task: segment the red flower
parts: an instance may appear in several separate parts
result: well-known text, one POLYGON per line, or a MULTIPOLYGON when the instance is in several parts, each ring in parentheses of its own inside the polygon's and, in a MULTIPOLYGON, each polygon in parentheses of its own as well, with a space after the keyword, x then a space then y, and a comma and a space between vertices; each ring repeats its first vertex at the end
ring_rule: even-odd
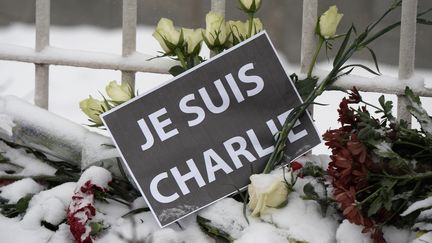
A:
MULTIPOLYGON (((374 220, 368 217, 357 204, 357 192, 369 186, 367 176, 373 164, 367 148, 358 138, 356 126, 360 119, 348 106, 348 104, 360 102, 361 98, 355 86, 350 95, 349 99, 343 98, 339 106, 339 121, 343 125, 339 129, 329 130, 323 135, 324 142, 332 150, 331 161, 327 171, 332 180, 333 192, 336 200, 339 204, 344 217, 352 223, 364 226, 364 232, 370 232, 375 243, 381 243, 385 242, 381 231, 374 220)), ((367 112, 363 106, 362 112, 367 112)))
POLYGON ((356 104, 360 102, 362 98, 361 97, 359 93, 359 92, 355 86, 350 90, 352 92, 350 93, 349 94, 348 103, 352 104, 356 104))
POLYGON ((293 171, 295 171, 299 170, 303 168, 303 165, 300 163, 296 161, 294 161, 290 163, 290 167, 291 167, 293 171))
POLYGON ((91 231, 91 227, 88 224, 96 214, 96 208, 94 207, 95 197, 95 192, 100 191, 104 192, 108 190, 107 185, 112 178, 110 172, 100 167, 91 167, 85 171, 78 182, 78 185, 76 189, 67 213, 67 222, 70 226, 70 230, 74 238, 76 243, 92 243, 93 241, 90 235, 91 231), (98 184, 94 184, 92 180, 86 178, 92 178, 96 175, 101 176, 98 180, 98 184))

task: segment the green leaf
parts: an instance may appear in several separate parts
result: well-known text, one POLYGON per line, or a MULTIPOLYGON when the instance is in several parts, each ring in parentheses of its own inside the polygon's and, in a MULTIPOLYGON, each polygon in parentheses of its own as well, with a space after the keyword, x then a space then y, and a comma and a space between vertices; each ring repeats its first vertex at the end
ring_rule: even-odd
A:
POLYGON ((174 66, 169 69, 169 73, 174 76, 176 76, 184 72, 185 71, 186 71, 182 66, 178 65, 176 66, 174 66))
POLYGON ((382 203, 382 198, 378 196, 371 204, 369 207, 369 208, 367 213, 369 217, 377 213, 378 211, 382 206, 383 202, 382 203))
POLYGON ((90 222, 91 231, 90 234, 93 235, 93 236, 98 234, 103 231, 106 227, 105 228, 102 222, 90 222))
POLYGON ((301 170, 301 174, 304 176, 321 177, 322 177, 325 175, 325 171, 319 166, 316 165, 311 162, 306 162, 304 166, 301 170))
POLYGON ((28 207, 29 203, 29 202, 33 196, 33 194, 27 194, 27 195, 18 200, 18 202, 16 204, 16 210, 18 214, 20 214, 25 213, 28 207))
POLYGON ((333 66, 333 67, 337 65, 335 64, 338 63, 346 48, 350 38, 351 34, 354 29, 354 28, 353 24, 349 29, 345 36, 345 37, 334 59, 333 66))
POLYGON ((305 100, 308 96, 314 89, 317 83, 318 79, 317 77, 310 77, 312 78, 307 78, 302 80, 298 80, 294 83, 298 92, 303 100, 305 100))
POLYGON ((147 207, 142 207, 140 208, 134 209, 125 214, 120 217, 124 218, 132 215, 138 214, 143 212, 147 212, 151 210, 147 207))
POLYGON ((370 53, 373 59, 375 66, 376 69, 379 74, 381 74, 378 63, 376 55, 372 49, 366 46, 366 48, 370 53))
POLYGON ((368 67, 364 65, 360 64, 349 64, 351 65, 347 65, 341 68, 340 70, 343 70, 347 68, 354 67, 358 67, 363 69, 375 75, 378 75, 379 77, 380 73, 376 72, 368 67))
POLYGON ((412 90, 408 87, 406 87, 405 91, 405 95, 407 98, 409 104, 408 104, 407 108, 410 113, 415 117, 420 124, 421 128, 421 130, 425 133, 430 136, 432 136, 432 119, 428 114, 426 110, 422 107, 422 104, 420 100, 420 97, 414 94, 412 90))
POLYGON ((219 228, 215 225, 212 224, 211 220, 208 219, 198 215, 197 214, 196 219, 198 224, 202 230, 204 232, 208 234, 209 236, 224 240, 224 241, 229 242, 231 242, 235 240, 230 234, 219 228))
POLYGON ((303 188, 303 191, 307 198, 309 199, 318 200, 319 198, 319 196, 315 190, 311 183, 307 183, 303 188))

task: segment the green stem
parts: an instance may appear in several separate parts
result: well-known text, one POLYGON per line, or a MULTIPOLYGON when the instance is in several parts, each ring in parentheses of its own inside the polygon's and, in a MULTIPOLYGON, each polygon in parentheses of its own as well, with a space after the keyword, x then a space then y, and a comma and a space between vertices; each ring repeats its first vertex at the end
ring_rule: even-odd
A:
POLYGON ((308 72, 307 73, 307 77, 310 78, 312 77, 312 72, 317 60, 319 54, 323 44, 325 40, 324 38, 320 36, 319 38, 319 42, 316 50, 313 57, 311 62, 309 66, 308 72))
POLYGON ((373 193, 366 198, 360 202, 356 203, 356 206, 360 206, 361 208, 361 204, 362 205, 366 202, 375 197, 377 193, 378 194, 382 189, 383 188, 380 188, 378 189, 373 193))
POLYGON ((18 176, 7 175, 3 176, 0 176, 0 180, 14 180, 12 181, 19 180, 27 178, 30 178, 34 180, 38 180, 50 182, 59 182, 64 183, 68 182, 75 181, 78 179, 71 177, 53 176, 47 176, 43 175, 39 176, 18 176))
POLYGON ((420 180, 425 179, 432 178, 432 171, 429 172, 421 173, 406 175, 400 176, 384 175, 380 174, 370 173, 370 176, 381 177, 392 179, 401 180, 407 180, 405 179, 412 180, 420 180))
POLYGON ((187 64, 185 58, 179 48, 176 48, 175 50, 175 54, 176 54, 183 68, 186 70, 188 69, 187 64))
POLYGON ((249 26, 248 33, 248 37, 249 39, 252 35, 252 33, 253 23, 254 13, 249 13, 249 26))

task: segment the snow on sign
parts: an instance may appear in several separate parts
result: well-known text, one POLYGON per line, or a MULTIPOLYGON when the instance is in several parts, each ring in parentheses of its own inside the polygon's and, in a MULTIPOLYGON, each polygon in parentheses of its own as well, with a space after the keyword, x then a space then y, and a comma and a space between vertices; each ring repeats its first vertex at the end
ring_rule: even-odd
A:
MULTIPOLYGON (((158 222, 163 227, 204 207, 246 186, 252 173, 261 173, 273 149, 274 135, 280 128, 291 110, 302 103, 292 83, 286 74, 266 33, 262 33, 178 76, 166 83, 104 114, 103 119, 128 167, 158 222)), ((293 159, 306 152, 319 143, 320 139, 309 116, 305 115, 299 121, 289 135, 286 152, 289 158, 293 159)))

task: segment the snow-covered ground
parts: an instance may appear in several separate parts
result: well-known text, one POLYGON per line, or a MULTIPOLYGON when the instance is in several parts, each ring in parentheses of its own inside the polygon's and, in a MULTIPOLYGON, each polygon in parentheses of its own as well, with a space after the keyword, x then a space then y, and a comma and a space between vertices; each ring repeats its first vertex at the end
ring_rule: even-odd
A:
MULTIPOLYGON (((270 242, 282 242, 287 236, 312 242, 369 242, 367 236, 361 235, 359 229, 345 221, 340 227, 332 217, 322 218, 317 212, 317 205, 311 202, 304 202, 300 197, 302 192, 294 192, 289 196, 290 204, 286 208, 275 210, 269 217, 254 221, 248 226, 244 226, 237 232, 238 242, 270 242), (314 225, 314 230, 305 234, 302 225, 314 225), (302 218, 307 213, 310 217, 302 218), (272 224, 263 224, 268 221, 272 224)), ((33 214, 21 221, 17 218, 10 219, 0 215, 0 242, 46 242, 49 238, 51 242, 71 242, 69 230, 63 223, 55 234, 39 225, 35 224, 34 220, 46 217, 54 222, 63 216, 64 212, 50 211, 48 207, 54 204, 53 208, 66 208, 69 204, 76 187, 76 183, 67 183, 49 190, 29 179, 25 179, 2 189, 0 196, 14 202, 27 193, 37 193, 45 189, 31 200, 29 211, 33 214)), ((116 71, 57 66, 50 66, 50 111, 80 124, 87 124, 87 118, 79 109, 78 102, 90 95, 100 98, 98 91, 102 92, 110 80, 120 80, 120 72, 116 71)), ((130 236, 136 233, 138 238, 158 242, 204 242, 211 240, 201 232, 192 217, 183 221, 189 227, 180 233, 175 226, 159 230, 150 213, 142 213, 135 216, 133 221, 118 217, 131 210, 124 206, 110 202, 110 204, 100 203, 95 206, 107 216, 103 219, 112 226, 110 232, 97 242, 118 242, 122 235, 130 236), (131 233, 131 228, 137 231, 131 233)), ((120 54, 121 50, 121 30, 104 30, 91 27, 80 26, 66 28, 52 27, 51 32, 51 45, 63 48, 106 52, 120 54)), ((0 61, 0 95, 15 95, 32 102, 34 89, 34 64, 0 61)), ((337 106, 344 94, 331 91, 321 96, 317 102, 330 104, 327 106, 320 106, 315 109, 316 126, 322 134, 326 129, 337 127, 337 106)), ((6 43, 34 47, 34 26, 13 25, 0 29, 0 43, 6 43)), ((238 214, 237 220, 242 221, 241 204, 230 199, 220 201, 219 207, 213 207, 201 213, 211 218, 222 214, 228 217, 238 214)), ((157 56, 159 48, 158 44, 151 35, 152 27, 139 27, 137 49, 141 52, 157 56)), ((143 92, 172 77, 169 75, 137 73, 137 90, 143 92)), ((424 76, 428 86, 432 87, 432 70, 417 70, 418 75, 424 76)), ((381 65, 382 72, 390 76, 397 76, 397 68, 389 66, 381 65)), ((298 64, 285 63, 288 73, 298 72, 298 64)), ((413 238, 406 232, 398 232, 399 241, 389 242, 407 242, 403 239, 413 238)), ((373 103, 377 103, 378 94, 369 93, 364 97, 373 103)), ((327 149, 322 144, 313 151, 317 154, 328 154, 327 149)), ((432 114, 432 103, 430 99, 424 99, 426 109, 432 114)), ((137 200, 135 207, 139 207, 144 204, 143 200, 137 200)), ((393 233, 392 229, 388 229, 389 234, 393 233)), ((396 100, 390 94, 389 99, 396 100)), ((304 183, 300 180, 298 187, 304 183)), ((320 65, 326 67, 327 63, 320 65)))

